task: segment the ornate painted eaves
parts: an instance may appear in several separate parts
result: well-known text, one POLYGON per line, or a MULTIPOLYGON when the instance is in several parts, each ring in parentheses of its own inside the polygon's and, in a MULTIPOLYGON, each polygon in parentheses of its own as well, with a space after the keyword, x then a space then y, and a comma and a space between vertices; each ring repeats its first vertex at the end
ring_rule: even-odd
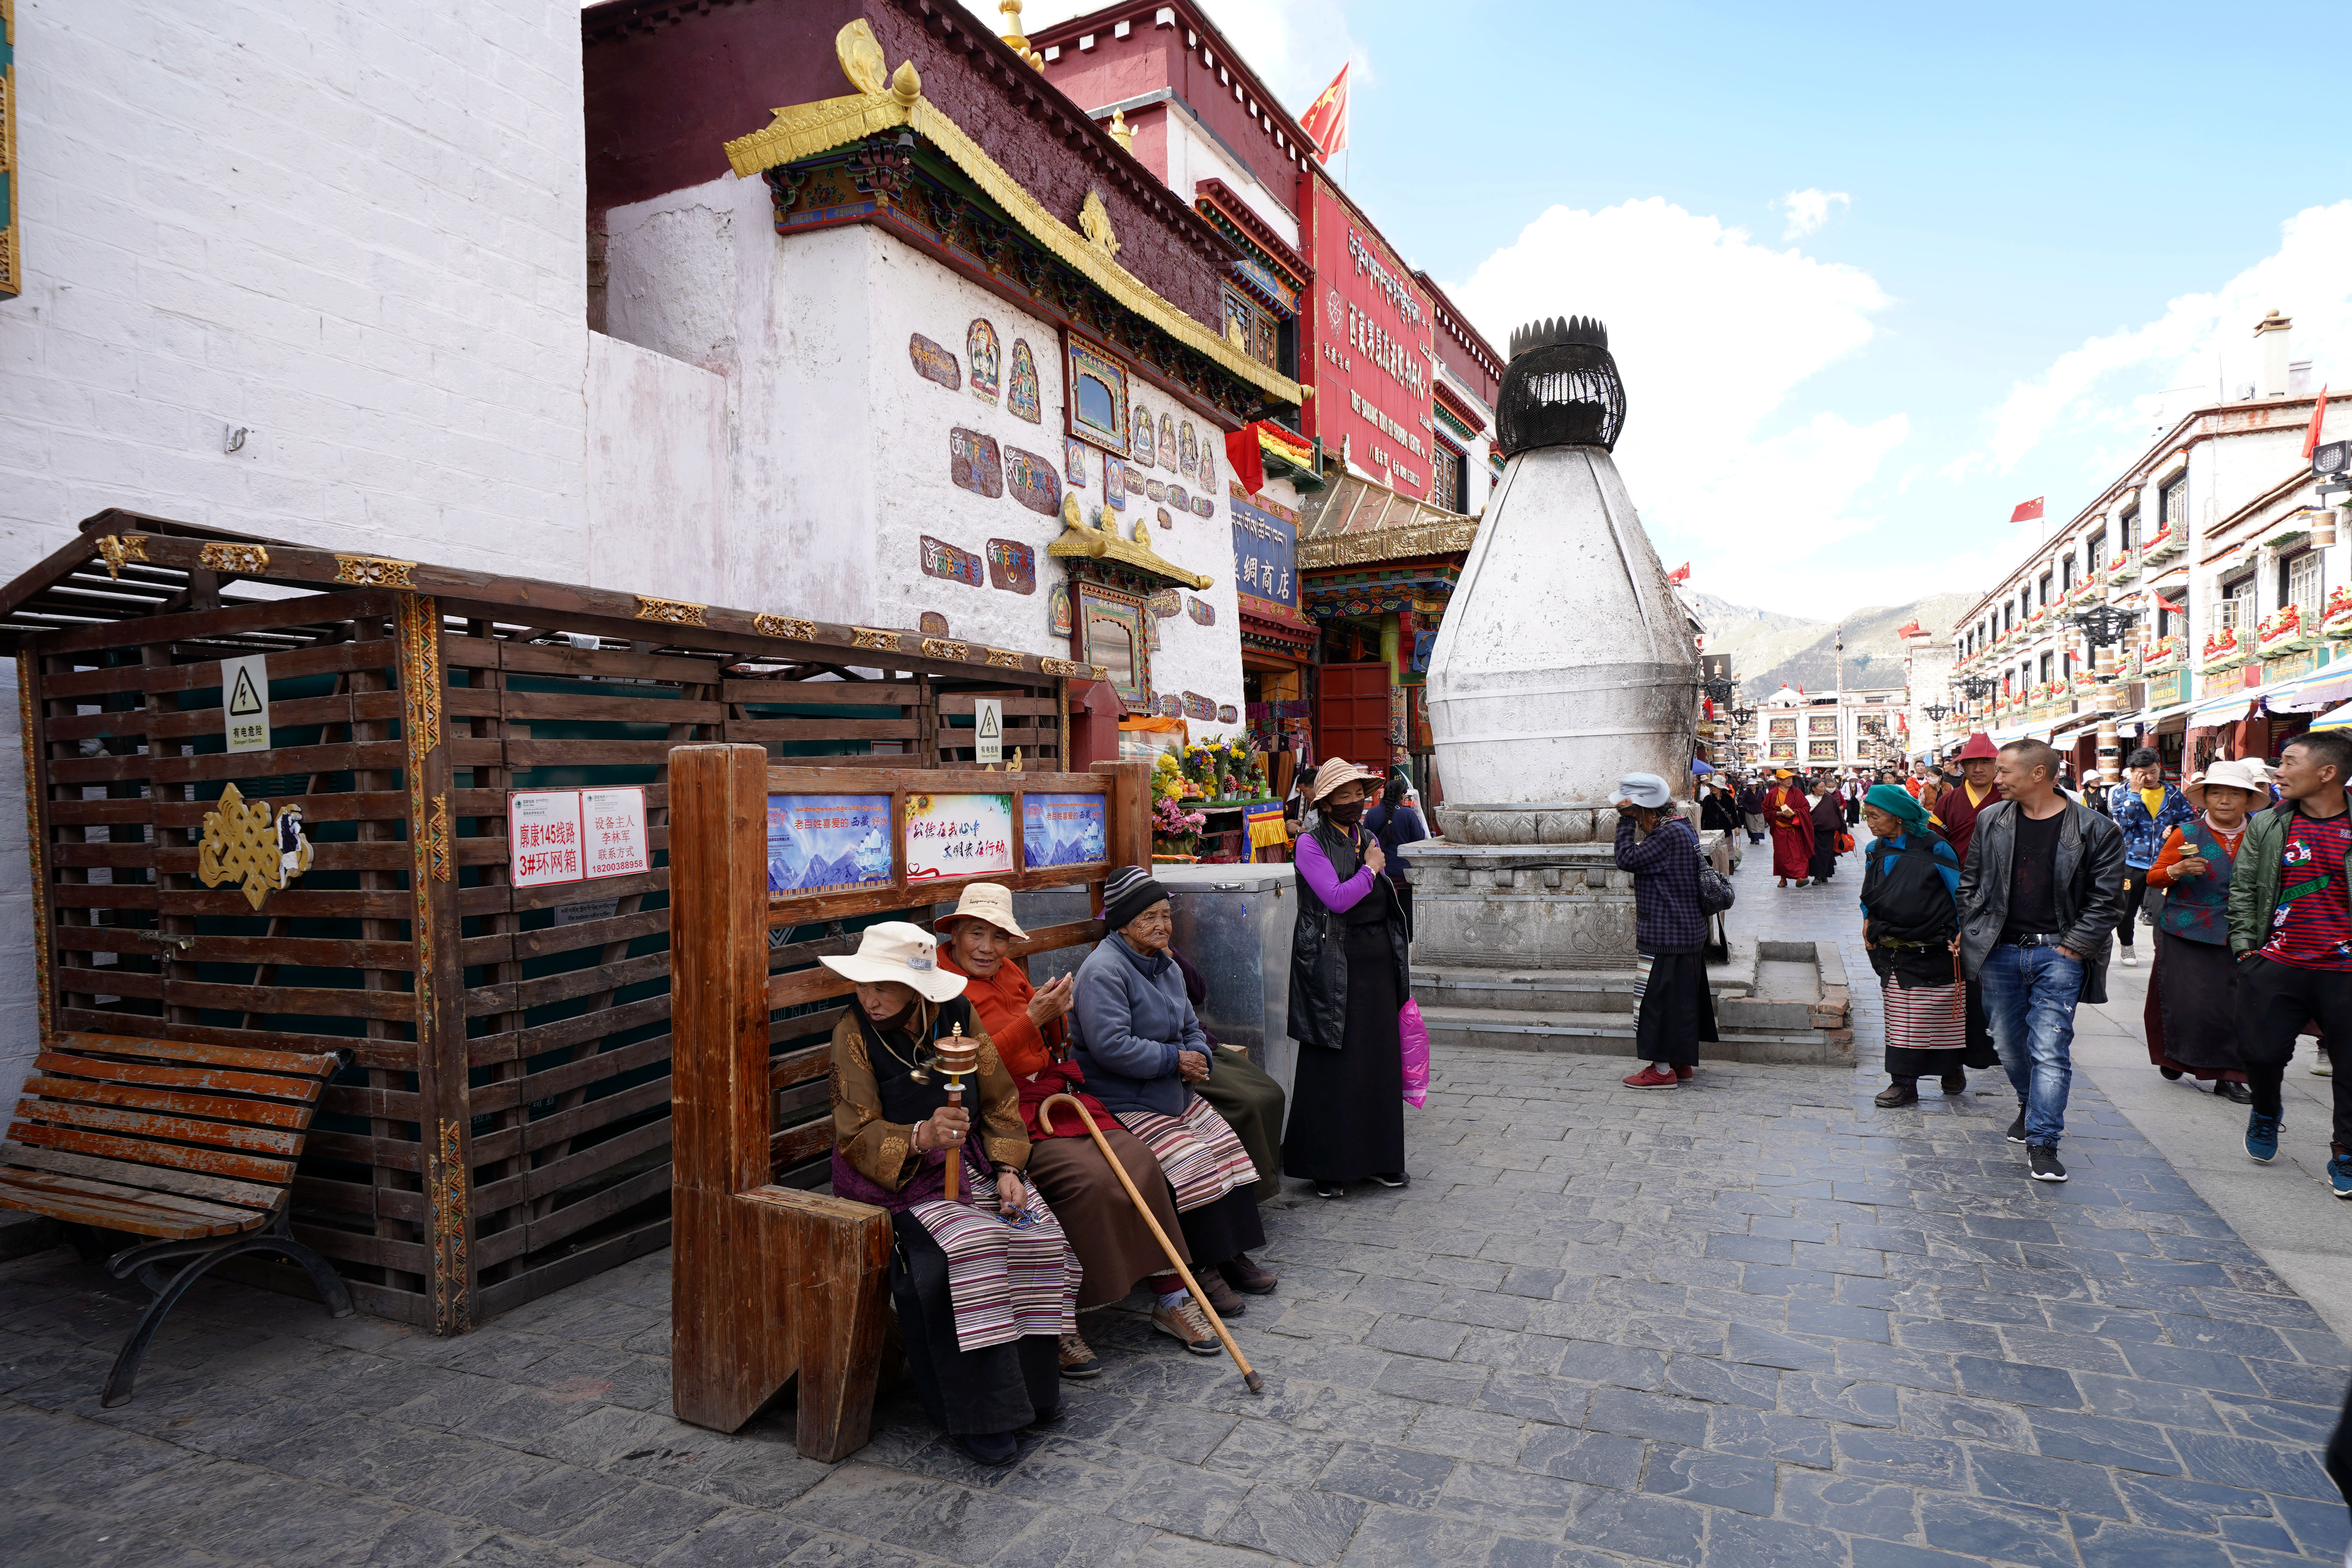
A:
POLYGON ((909 61, 885 80, 880 47, 862 17, 842 27, 835 43, 845 74, 856 91, 849 96, 774 110, 771 125, 724 144, 731 167, 740 177, 751 177, 903 125, 933 145, 1037 243, 1129 310, 1149 321, 1177 342, 1276 399, 1295 405, 1304 398, 1298 383, 1255 361, 1119 267, 1108 249, 1053 215, 950 119, 921 95, 919 78, 909 61))

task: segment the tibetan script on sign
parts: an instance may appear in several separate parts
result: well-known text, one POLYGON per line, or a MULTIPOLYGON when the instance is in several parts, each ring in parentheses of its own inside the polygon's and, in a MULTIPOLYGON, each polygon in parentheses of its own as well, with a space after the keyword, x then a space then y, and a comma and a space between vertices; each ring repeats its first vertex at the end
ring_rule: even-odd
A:
POLYGON ((1033 546, 1019 541, 992 537, 985 545, 990 586, 1026 595, 1036 591, 1035 553, 1033 546))
POLYGON ((1059 513, 1062 495, 1061 479, 1052 460, 1016 447, 1003 447, 1007 479, 1013 497, 1024 507, 1043 516, 1055 517, 1059 513))
POLYGON ((910 334, 909 353, 913 368, 924 377, 951 390, 961 390, 962 385, 961 372, 956 357, 935 342, 919 333, 910 334))
POLYGON ((998 442, 992 437, 961 426, 950 429, 951 480, 957 486, 988 498, 1001 498, 1004 492, 1003 472, 998 442))
POLYGON ((976 587, 982 585, 984 580, 981 557, 929 535, 920 536, 921 569, 926 575, 960 582, 976 587))

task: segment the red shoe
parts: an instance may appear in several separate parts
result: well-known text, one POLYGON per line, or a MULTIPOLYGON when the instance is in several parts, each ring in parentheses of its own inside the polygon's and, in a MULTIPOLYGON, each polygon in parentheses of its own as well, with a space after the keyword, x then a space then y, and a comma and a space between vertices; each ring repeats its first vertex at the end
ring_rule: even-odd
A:
POLYGON ((1687 1066, 1675 1065, 1673 1069, 1678 1082, 1688 1083, 1694 1076, 1694 1068, 1687 1066))
POLYGON ((1680 1079, 1673 1069, 1655 1064, 1649 1064, 1639 1072, 1626 1077, 1622 1081, 1627 1087, 1648 1089, 1675 1088, 1680 1079))

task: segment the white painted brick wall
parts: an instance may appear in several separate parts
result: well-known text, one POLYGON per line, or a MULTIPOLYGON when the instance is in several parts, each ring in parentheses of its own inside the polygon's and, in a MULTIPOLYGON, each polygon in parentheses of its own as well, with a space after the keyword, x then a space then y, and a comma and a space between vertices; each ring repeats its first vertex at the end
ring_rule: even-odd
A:
MULTIPOLYGON (((576 0, 471 0, 466 6, 358 6, 296 0, 30 0, 16 8, 25 295, 0 305, 0 581, 12 576, 66 540, 77 520, 111 505, 311 543, 578 581, 583 574, 584 195, 578 13, 576 0), (225 427, 253 428, 243 452, 223 454, 225 427)), ((14 692, 6 694, 0 791, 0 1089, 13 1089, 31 1040, 29 930, 14 692)))

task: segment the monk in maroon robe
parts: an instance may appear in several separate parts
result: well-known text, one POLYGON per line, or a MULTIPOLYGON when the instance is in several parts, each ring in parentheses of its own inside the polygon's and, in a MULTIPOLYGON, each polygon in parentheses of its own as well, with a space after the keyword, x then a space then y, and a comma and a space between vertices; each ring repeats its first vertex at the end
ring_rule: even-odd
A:
POLYGON ((1814 847, 1814 826, 1811 816, 1811 804, 1787 770, 1780 770, 1765 799, 1763 815, 1772 836, 1774 869, 1780 886, 1785 887, 1791 877, 1801 884, 1808 878, 1814 847))
POLYGON ((1983 808, 2003 798, 1993 776, 1999 751, 1987 734, 1979 731, 1969 737, 1959 755, 1963 783, 1943 792, 1934 807, 1934 818, 1964 868, 1971 843, 1977 816, 1983 808))

